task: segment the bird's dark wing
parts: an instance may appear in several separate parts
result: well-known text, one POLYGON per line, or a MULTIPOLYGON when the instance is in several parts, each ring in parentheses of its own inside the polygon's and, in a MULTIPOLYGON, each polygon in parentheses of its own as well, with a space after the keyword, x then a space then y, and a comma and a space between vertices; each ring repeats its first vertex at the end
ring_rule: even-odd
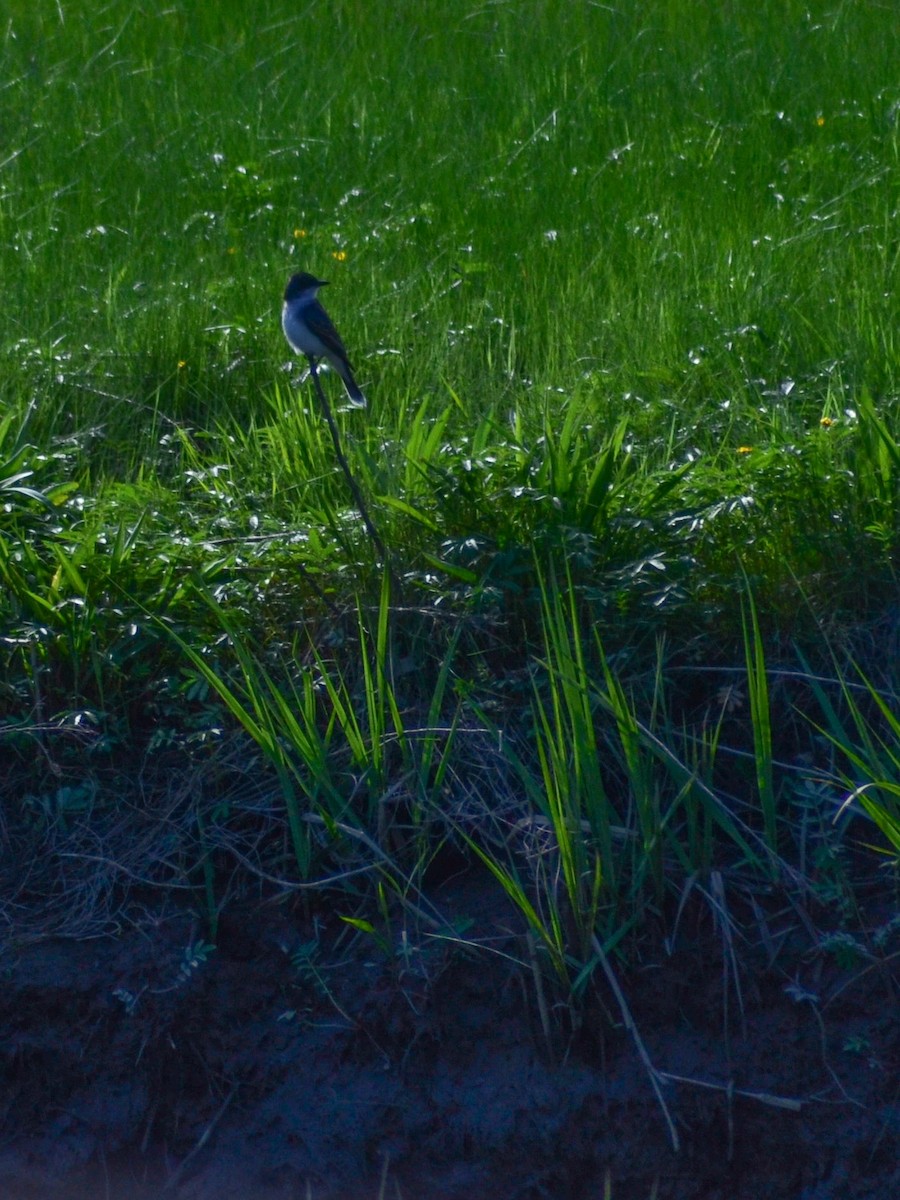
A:
POLYGON ((305 315, 307 324, 310 330, 323 344, 331 354, 349 365, 348 355, 342 341, 333 324, 321 304, 315 303, 309 307, 305 315))

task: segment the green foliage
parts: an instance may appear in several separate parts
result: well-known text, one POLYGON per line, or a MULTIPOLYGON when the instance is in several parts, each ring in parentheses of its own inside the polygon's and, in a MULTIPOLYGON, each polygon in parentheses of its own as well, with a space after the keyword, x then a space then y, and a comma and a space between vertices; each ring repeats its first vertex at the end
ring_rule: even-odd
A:
POLYGON ((897 706, 897 696, 884 696, 861 669, 854 665, 856 687, 838 670, 841 699, 847 715, 843 719, 826 693, 818 686, 815 691, 825 719, 824 730, 839 754, 840 771, 837 781, 847 793, 839 812, 858 807, 875 824, 889 844, 896 858, 900 861, 900 713, 897 706))
MULTIPOLYGON (((489 862, 566 987, 591 976, 597 931, 607 947, 721 868, 770 885, 795 850, 796 781, 778 760, 787 703, 774 684, 788 636, 805 649, 889 609, 896 593, 900 472, 896 218, 900 29, 889 6, 794 0, 740 6, 667 0, 620 6, 545 0, 400 4, 387 22, 379 4, 265 1, 250 15, 234 4, 140 9, 119 0, 44 5, 12 0, 0 38, 4 150, 0 167, 0 260, 7 316, 0 342, 0 712, 30 820, 78 820, 93 795, 94 758, 46 742, 77 719, 96 731, 91 754, 209 753, 217 729, 239 730, 270 775, 288 830, 290 869, 305 882, 322 866, 369 874, 404 903, 437 846, 456 837, 489 862), (369 411, 344 410, 340 382, 322 371, 345 454, 404 592, 392 598, 308 380, 285 346, 277 320, 285 277, 299 266, 334 280, 327 299, 370 400, 369 411), (524 861, 497 849, 498 812, 480 816, 466 746, 495 734, 491 796, 516 786, 526 827, 552 831, 553 855, 524 861), (745 690, 749 712, 707 691, 698 664, 745 690)), ((807 682, 843 767, 842 785, 896 849, 895 676, 854 689, 807 682)), ((223 896, 208 831, 202 827, 197 859, 211 936, 223 896)))
POLYGON ((753 737, 757 796, 761 809, 766 842, 773 855, 778 853, 777 803, 774 781, 771 714, 765 656, 756 608, 750 593, 747 599, 750 619, 744 618, 744 635, 747 682, 753 737))
MULTIPOLYGON (((9 152, 0 189, 0 257, 12 317, 0 352, 0 392, 14 411, 32 404, 30 441, 46 457, 62 450, 100 524, 117 525, 113 484, 151 486, 155 505, 187 505, 196 550, 215 557, 221 536, 298 534, 293 560, 309 570, 377 587, 311 391, 286 388, 277 311, 285 275, 298 261, 336 279, 331 304, 369 387, 371 412, 338 414, 357 478, 386 511, 377 515, 402 564, 433 597, 448 588, 493 603, 537 586, 529 563, 532 544, 553 545, 608 590, 614 604, 730 611, 739 555, 766 603, 790 612, 789 580, 828 577, 833 594, 848 604, 861 568, 880 587, 897 533, 897 311, 888 228, 897 148, 893 23, 874 6, 769 5, 725 21, 714 5, 646 4, 628 10, 540 3, 474 12, 462 3, 400 11, 387 27, 368 6, 313 5, 300 16, 269 0, 269 19, 246 23, 241 14, 139 13, 115 0, 98 9, 79 4, 43 11, 15 2, 1 49, 9 152), (300 74, 287 65, 320 37, 341 34, 341 53, 300 74)), ((158 550, 146 527, 136 550, 149 570, 158 550)))

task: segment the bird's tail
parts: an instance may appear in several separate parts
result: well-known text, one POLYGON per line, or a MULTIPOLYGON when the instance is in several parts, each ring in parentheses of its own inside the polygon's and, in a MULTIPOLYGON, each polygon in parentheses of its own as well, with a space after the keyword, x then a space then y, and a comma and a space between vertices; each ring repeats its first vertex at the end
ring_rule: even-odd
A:
POLYGON ((349 398, 353 406, 359 408, 363 408, 367 407, 367 402, 365 396, 357 384, 352 371, 348 363, 344 362, 335 363, 343 381, 349 398))

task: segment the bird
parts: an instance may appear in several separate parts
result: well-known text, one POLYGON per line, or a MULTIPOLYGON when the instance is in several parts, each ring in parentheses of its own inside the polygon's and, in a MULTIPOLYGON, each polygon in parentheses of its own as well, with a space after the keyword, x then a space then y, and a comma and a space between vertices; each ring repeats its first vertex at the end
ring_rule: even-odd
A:
POLYGON ((282 327, 287 341, 296 353, 305 355, 314 369, 316 359, 325 359, 341 376, 350 400, 355 407, 366 407, 366 399, 355 380, 345 347, 331 320, 317 297, 318 290, 329 283, 306 272, 292 274, 286 286, 282 311, 282 327))

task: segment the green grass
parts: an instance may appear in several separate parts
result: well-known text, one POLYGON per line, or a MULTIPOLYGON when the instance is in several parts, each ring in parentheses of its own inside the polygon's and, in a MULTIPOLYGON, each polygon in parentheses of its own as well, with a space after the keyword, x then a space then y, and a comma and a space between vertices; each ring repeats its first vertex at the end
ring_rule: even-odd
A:
MULTIPOLYGON (((900 30, 888 5, 832 0, 726 5, 665 0, 621 7, 559 2, 406 4, 326 3, 199 6, 13 2, 1 36, 0 266, 7 312, 0 347, 0 698, 23 811, 72 817, 92 779, 104 797, 136 787, 145 752, 167 747, 208 771, 236 727, 280 798, 290 852, 279 868, 309 880, 341 863, 354 872, 369 845, 379 881, 407 901, 447 839, 476 844, 544 931, 556 974, 583 981, 595 931, 615 940, 726 861, 765 887, 798 852, 796 755, 812 755, 815 785, 845 789, 894 842, 897 666, 870 647, 861 694, 849 690, 850 659, 896 620, 900 480, 897 243, 900 30), (403 589, 390 594, 313 395, 282 340, 278 317, 285 278, 299 266, 334 281, 326 297, 371 402, 368 412, 337 412, 346 452, 403 589), (472 755, 554 829, 563 889, 504 857, 503 816, 469 802, 485 789, 472 755), (857 782, 868 721, 880 764, 857 782), (89 750, 58 732, 90 728, 89 750), (797 689, 777 685, 797 668, 797 689)), ((211 927, 219 901, 206 812, 196 850, 211 927)), ((847 828, 816 815, 826 858, 847 828)))

